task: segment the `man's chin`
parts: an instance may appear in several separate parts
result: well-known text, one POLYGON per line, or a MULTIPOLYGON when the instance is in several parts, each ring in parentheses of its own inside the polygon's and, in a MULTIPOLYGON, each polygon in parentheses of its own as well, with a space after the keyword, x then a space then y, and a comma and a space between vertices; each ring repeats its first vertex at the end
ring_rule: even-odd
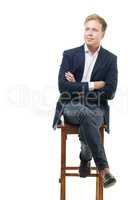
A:
POLYGON ((86 45, 90 47, 94 47, 95 46, 93 42, 86 42, 86 45))
POLYGON ((92 40, 90 40, 85 42, 88 44, 94 44, 94 41, 92 40))

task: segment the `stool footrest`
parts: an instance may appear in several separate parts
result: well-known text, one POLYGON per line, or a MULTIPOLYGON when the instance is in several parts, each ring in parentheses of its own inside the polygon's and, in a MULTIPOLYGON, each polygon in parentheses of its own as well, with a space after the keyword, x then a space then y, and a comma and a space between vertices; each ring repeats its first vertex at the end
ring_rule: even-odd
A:
MULTIPOLYGON (((79 173, 65 173, 65 176, 79 176, 79 173)), ((98 177, 99 174, 94 174, 96 173, 92 174, 89 174, 88 177, 98 177)))
MULTIPOLYGON (((79 170, 79 167, 73 166, 74 167, 70 166, 65 167, 62 169, 66 170, 79 170)), ((91 167, 91 170, 97 170, 97 168, 95 167, 91 167)))
POLYGON ((73 167, 75 166, 71 167, 65 167, 65 170, 79 170, 79 167, 73 167))

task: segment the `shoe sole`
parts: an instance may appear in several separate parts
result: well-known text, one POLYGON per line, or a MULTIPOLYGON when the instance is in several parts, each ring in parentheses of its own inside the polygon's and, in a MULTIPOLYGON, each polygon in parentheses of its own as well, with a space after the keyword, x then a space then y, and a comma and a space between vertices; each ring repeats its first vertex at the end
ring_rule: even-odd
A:
POLYGON ((112 186, 116 183, 116 180, 115 179, 111 179, 108 183, 104 183, 104 188, 108 188, 112 186))

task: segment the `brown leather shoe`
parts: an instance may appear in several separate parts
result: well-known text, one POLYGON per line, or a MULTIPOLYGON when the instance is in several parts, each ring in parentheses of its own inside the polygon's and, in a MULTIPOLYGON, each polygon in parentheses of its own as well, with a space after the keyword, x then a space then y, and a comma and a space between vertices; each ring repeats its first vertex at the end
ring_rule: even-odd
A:
POLYGON ((90 162, 85 160, 81 160, 80 163, 79 172, 79 176, 83 178, 87 177, 90 173, 90 162))

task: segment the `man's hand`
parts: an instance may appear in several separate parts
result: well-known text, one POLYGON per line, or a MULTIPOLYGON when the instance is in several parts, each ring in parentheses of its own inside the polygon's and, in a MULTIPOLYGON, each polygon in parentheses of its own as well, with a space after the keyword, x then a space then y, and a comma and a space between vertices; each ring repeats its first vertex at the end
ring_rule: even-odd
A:
MULTIPOLYGON (((67 81, 72 82, 76 82, 74 75, 70 72, 69 71, 65 73, 65 77, 67 81)), ((94 90, 97 89, 95 90, 103 88, 105 86, 105 82, 103 81, 95 81, 94 84, 94 90)))
POLYGON ((65 77, 67 81, 68 80, 70 82, 76 82, 74 75, 70 72, 69 71, 65 73, 65 77))
POLYGON ((105 84, 107 84, 103 81, 95 81, 94 84, 94 89, 97 89, 95 90, 99 89, 104 88, 105 84))

